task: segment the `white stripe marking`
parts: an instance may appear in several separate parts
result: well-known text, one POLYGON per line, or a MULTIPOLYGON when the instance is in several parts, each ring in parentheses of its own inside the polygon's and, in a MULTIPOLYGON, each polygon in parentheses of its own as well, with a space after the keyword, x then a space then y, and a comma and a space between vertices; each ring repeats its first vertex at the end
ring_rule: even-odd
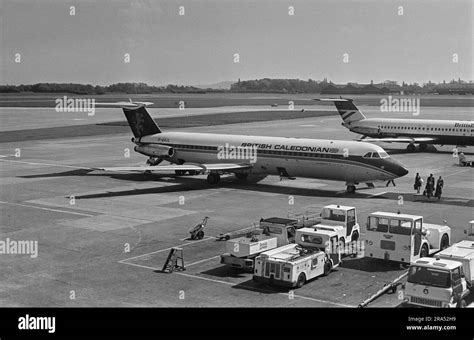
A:
POLYGON ((62 213, 77 215, 82 216, 90 217, 94 217, 97 215, 93 215, 75 212, 62 210, 49 208, 35 206, 9 202, 0 201, 0 204, 6 204, 19 206, 24 207, 37 209, 42 210, 57 212, 62 213))
POLYGON ((212 239, 216 239, 213 237, 208 237, 197 241, 190 242, 175 246, 148 253, 147 253, 129 258, 121 260, 121 262, 127 261, 142 257, 167 251, 172 249, 173 248, 180 248, 185 246, 194 244, 212 239))
POLYGON ((217 255, 209 258, 194 262, 189 264, 185 264, 185 267, 188 267, 198 264, 209 261, 216 258, 218 258, 222 255, 217 255))
MULTIPOLYGON (((328 304, 340 307, 354 308, 354 306, 318 299, 304 296, 295 294, 293 294, 293 297, 325 304, 328 304)), ((224 284, 230 286, 236 285, 236 283, 228 282, 220 280, 212 279, 200 276, 185 273, 181 272, 174 272, 175 274, 207 281, 217 283, 224 284)), ((127 260, 117 261, 123 264, 135 266, 140 268, 149 269, 155 271, 161 271, 161 269, 142 265, 133 263, 123 262, 127 260)), ((263 291, 257 288, 245 285, 240 286, 256 291, 263 291)), ((278 293, 278 295, 285 296, 289 298, 289 293, 278 293)), ((200 261, 184 266, 190 266, 197 263, 205 261, 210 259, 200 261)))
POLYGON ((153 267, 146 266, 133 263, 124 262, 122 261, 118 261, 119 263, 129 265, 138 267, 148 269, 155 270, 153 271, 161 270, 161 269, 153 267))
POLYGON ((374 197, 382 195, 388 193, 386 192, 379 192, 381 193, 377 193, 370 195, 370 197, 374 197))
POLYGON ((61 167, 70 168, 81 169, 94 170, 91 168, 83 167, 67 165, 55 164, 48 163, 30 162, 23 161, 7 160, 0 159, 0 161, 5 162, 9 162, 26 164, 33 165, 39 165, 48 166, 61 167))
MULTIPOLYGON (((318 299, 295 294, 293 294, 293 297, 312 301, 320 303, 329 304, 334 305, 340 307, 354 307, 354 306, 323 300, 318 299)), ((176 272, 176 274, 188 277, 195 278, 212 282, 217 283, 219 283, 232 286, 236 285, 236 284, 229 282, 218 280, 208 278, 180 272, 176 272)), ((249 288, 256 291, 262 291, 258 289, 258 288, 245 285, 241 285, 241 287, 249 288)), ((288 297, 289 299, 289 293, 278 293, 278 295, 282 295, 288 297)))

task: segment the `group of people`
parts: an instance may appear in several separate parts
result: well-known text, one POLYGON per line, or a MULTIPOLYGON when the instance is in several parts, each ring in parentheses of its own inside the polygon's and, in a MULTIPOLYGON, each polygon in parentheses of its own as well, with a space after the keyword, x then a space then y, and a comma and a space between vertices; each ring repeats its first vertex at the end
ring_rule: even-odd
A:
MULTIPOLYGON (((437 181, 435 186, 435 179, 432 173, 430 175, 427 179, 427 180, 424 192, 423 190, 423 195, 428 197, 429 198, 433 196, 437 197, 439 201, 441 199, 442 191, 444 185, 444 181, 440 175, 437 181)), ((420 173, 417 173, 415 178, 414 189, 417 191, 418 195, 423 184, 423 180, 419 174, 420 173)))

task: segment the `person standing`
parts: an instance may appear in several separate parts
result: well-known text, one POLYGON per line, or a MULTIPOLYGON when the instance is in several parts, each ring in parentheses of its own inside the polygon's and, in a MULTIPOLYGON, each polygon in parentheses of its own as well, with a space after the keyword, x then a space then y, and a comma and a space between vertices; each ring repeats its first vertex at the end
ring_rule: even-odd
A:
POLYGON ((418 172, 415 177, 414 189, 416 190, 418 194, 420 193, 420 189, 422 185, 422 179, 418 172))
POLYGON ((442 194, 442 190, 444 185, 444 181, 440 175, 437 181, 436 186, 435 196, 440 200, 442 194))
POLYGON ((425 189, 426 196, 429 198, 433 195, 434 187, 434 178, 433 174, 429 174, 431 175, 427 178, 427 181, 425 189))

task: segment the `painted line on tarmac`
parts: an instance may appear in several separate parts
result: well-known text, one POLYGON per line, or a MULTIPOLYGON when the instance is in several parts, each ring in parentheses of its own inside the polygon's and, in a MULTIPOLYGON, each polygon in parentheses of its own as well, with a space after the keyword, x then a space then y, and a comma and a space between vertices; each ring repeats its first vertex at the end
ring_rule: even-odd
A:
POLYGON ((64 210, 55 209, 28 205, 17 203, 8 202, 0 201, 0 204, 6 204, 19 206, 24 207, 37 209, 42 210, 57 212, 62 213, 71 214, 76 215, 90 217, 94 217, 98 215, 93 215, 64 210))
POLYGON ((162 269, 148 266, 146 266, 138 264, 125 262, 122 260, 123 261, 118 261, 118 263, 129 265, 141 268, 148 269, 156 271, 158 271, 162 269))
POLYGON ((200 240, 186 243, 179 245, 171 247, 170 247, 156 251, 136 256, 121 260, 120 262, 128 261, 134 259, 135 259, 146 256, 163 252, 171 250, 173 248, 180 248, 185 246, 194 244, 198 243, 212 239, 214 239, 214 237, 209 237, 209 236, 200 240))
POLYGON ((194 262, 189 264, 185 264, 185 267, 188 267, 198 264, 209 261, 216 258, 218 258, 222 255, 217 255, 209 258, 194 262))
POLYGON ((386 190, 385 192, 375 193, 376 194, 372 194, 368 197, 374 197, 382 195, 387 193, 386 190))
POLYGON ((459 170, 459 171, 446 175, 444 175, 444 177, 448 177, 459 174, 460 173, 469 171, 471 169, 462 169, 464 170, 459 170))
MULTIPOLYGON (((316 302, 320 303, 333 305, 338 307, 355 308, 355 306, 329 301, 308 297, 301 295, 297 294, 293 294, 293 297, 316 302)), ((188 277, 216 283, 223 284, 230 286, 238 285, 236 283, 228 282, 204 277, 186 273, 180 272, 174 272, 175 274, 188 277)), ((133 263, 125 262, 127 260, 123 260, 118 262, 120 263, 137 267, 151 270, 155 271, 159 271, 162 269, 133 263)), ((254 291, 258 292, 262 292, 262 290, 255 287, 245 285, 241 285, 241 286, 254 291)), ((191 264, 185 265, 185 268, 211 259, 220 256, 220 255, 211 258, 195 262, 191 264)), ((289 293, 278 293, 278 295, 285 296, 289 298, 289 293)))
MULTIPOLYGON (((355 306, 348 305, 335 302, 328 301, 304 296, 296 294, 293 294, 293 297, 316 302, 321 303, 333 305, 339 307, 354 308, 355 306)), ((232 286, 237 285, 234 283, 228 282, 199 276, 190 274, 188 274, 181 272, 175 272, 176 274, 188 277, 195 278, 216 283, 219 283, 232 286)), ((245 285, 241 285, 241 286, 254 291, 260 292, 263 290, 257 289, 257 288, 245 285)), ((289 298, 289 293, 278 293, 278 295, 280 295, 285 296, 289 298)))
POLYGON ((8 160, 0 159, 1 162, 6 162, 19 163, 31 165, 41 165, 46 166, 61 167, 78 169, 82 169, 93 170, 92 168, 76 166, 67 165, 55 164, 50 163, 30 162, 22 161, 8 160))

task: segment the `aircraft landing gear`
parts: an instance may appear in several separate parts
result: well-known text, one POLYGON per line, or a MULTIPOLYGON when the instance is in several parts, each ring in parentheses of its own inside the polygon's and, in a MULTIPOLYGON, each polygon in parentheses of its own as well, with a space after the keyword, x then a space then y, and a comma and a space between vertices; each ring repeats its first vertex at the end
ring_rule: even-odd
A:
POLYGON ((248 173, 236 173, 235 175, 237 179, 242 180, 246 180, 248 177, 248 173))
POLYGON ((162 159, 158 158, 151 157, 147 159, 146 164, 146 165, 151 166, 155 166, 161 163, 162 161, 162 159))
POLYGON ((356 186, 352 184, 348 185, 347 184, 346 192, 349 193, 355 193, 356 189, 356 186))
POLYGON ((207 177, 207 181, 209 184, 214 185, 218 184, 220 181, 220 175, 217 173, 210 173, 207 177))
POLYGON ((407 145, 407 150, 410 152, 415 152, 416 150, 416 146, 412 143, 411 143, 407 145))
POLYGON ((419 144, 419 150, 422 152, 426 151, 427 147, 427 144, 426 143, 423 143, 419 144))

